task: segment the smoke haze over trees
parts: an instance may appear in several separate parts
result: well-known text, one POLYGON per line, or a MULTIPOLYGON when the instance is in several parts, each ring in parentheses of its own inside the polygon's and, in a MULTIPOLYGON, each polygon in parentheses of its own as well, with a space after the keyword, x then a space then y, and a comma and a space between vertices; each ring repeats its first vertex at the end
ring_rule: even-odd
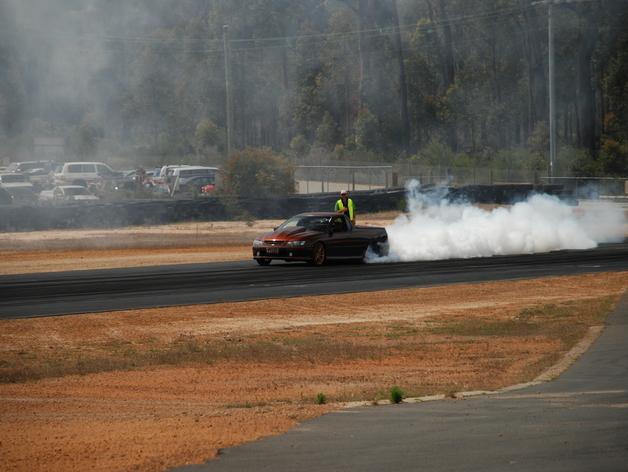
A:
MULTIPOLYGON (((522 0, 113 0, 0 0, 0 158, 27 158, 35 136, 64 137, 68 155, 84 158, 95 156, 125 158, 130 166, 178 162, 224 162, 226 149, 224 25, 229 24, 234 149, 265 146, 300 161, 319 159, 388 161, 409 160, 435 165, 468 166, 516 165, 547 171, 548 107, 547 64, 547 7, 522 0)), ((595 0, 556 6, 556 78, 559 173, 625 175, 628 171, 628 2, 621 0, 595 0)))

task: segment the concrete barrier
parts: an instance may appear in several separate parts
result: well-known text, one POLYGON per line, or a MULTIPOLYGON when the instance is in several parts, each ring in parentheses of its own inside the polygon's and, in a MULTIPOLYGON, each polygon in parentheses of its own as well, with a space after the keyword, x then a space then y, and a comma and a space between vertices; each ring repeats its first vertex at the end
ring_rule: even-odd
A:
MULTIPOLYGON (((184 221, 212 221, 228 219, 234 205, 254 218, 286 218, 298 213, 312 211, 332 211, 338 196, 337 192, 305 195, 293 195, 283 198, 265 198, 235 199, 230 203, 215 197, 193 200, 149 200, 127 201, 92 204, 70 204, 55 206, 0 206, 0 231, 4 232, 75 228, 95 228, 163 224, 184 221)), ((439 189, 449 200, 476 203, 489 203, 504 204, 523 200, 534 192, 563 196, 562 186, 556 185, 536 186, 523 184, 509 185, 482 185, 451 188, 447 191, 439 189)), ((358 214, 395 210, 403 211, 405 204, 405 188, 395 188, 375 191, 357 191, 350 193, 357 206, 358 214)), ((429 192, 435 188, 427 186, 424 190, 429 192)))

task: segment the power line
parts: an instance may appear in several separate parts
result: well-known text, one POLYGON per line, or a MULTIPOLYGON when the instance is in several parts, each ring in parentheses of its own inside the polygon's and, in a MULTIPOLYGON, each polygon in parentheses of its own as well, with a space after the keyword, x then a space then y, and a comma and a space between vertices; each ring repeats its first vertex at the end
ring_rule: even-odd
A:
MULTIPOLYGON (((310 40, 327 40, 331 39, 348 40, 360 35, 372 38, 391 35, 405 30, 427 31, 453 25, 460 24, 481 19, 495 19, 520 13, 533 6, 514 7, 485 11, 470 15, 464 15, 423 25, 419 25, 415 23, 395 26, 338 32, 314 33, 310 34, 261 38, 237 38, 228 40, 232 44, 253 44, 250 48, 260 49, 271 47, 287 47, 285 43, 310 40), (283 42, 283 45, 267 46, 257 46, 258 43, 283 42)), ((67 32, 53 31, 43 32, 37 28, 26 26, 24 29, 37 36, 54 37, 85 42, 122 43, 143 45, 160 44, 174 49, 171 43, 184 42, 194 43, 215 44, 217 48, 211 49, 198 48, 196 51, 185 47, 180 49, 207 53, 220 52, 221 39, 212 39, 192 37, 177 38, 169 37, 147 36, 104 35, 100 36, 94 35, 85 35, 77 36, 67 32)), ((239 50, 246 49, 246 47, 234 47, 233 50, 239 50)))

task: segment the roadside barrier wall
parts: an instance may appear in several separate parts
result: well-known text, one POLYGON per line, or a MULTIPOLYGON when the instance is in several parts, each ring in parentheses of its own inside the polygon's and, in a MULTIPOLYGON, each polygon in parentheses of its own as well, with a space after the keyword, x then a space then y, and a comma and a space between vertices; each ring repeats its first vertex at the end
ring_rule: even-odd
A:
MULTIPOLYGON (((0 205, 0 232, 55 229, 119 227, 126 226, 163 224, 185 221, 214 221, 241 217, 245 210, 252 218, 286 218, 298 213, 312 211, 331 211, 338 196, 335 192, 322 194, 294 195, 284 198, 231 199, 227 200, 215 197, 193 200, 145 200, 113 202, 90 204, 68 204, 48 206, 34 206, 0 205)), ((449 188, 445 198, 455 201, 504 204, 523 200, 533 193, 544 193, 564 197, 562 187, 558 185, 535 186, 524 184, 507 185, 479 185, 449 188)), ((373 191, 357 191, 350 193, 360 213, 396 210, 403 211, 405 206, 405 188, 397 188, 373 191)), ((434 187, 424 187, 424 191, 428 192, 434 187)))

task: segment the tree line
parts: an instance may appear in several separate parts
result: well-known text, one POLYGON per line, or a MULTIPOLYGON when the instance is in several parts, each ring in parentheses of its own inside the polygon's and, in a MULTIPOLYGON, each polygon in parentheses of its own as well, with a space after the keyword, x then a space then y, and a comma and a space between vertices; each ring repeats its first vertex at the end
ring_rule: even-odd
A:
MULTIPOLYGON (((301 162, 317 160, 378 161, 411 161, 433 165, 466 166, 510 166, 546 171, 548 143, 548 69, 547 6, 526 0, 128 0, 97 1, 51 0, 30 11, 15 0, 0 5, 0 147, 5 156, 26 147, 34 134, 65 135, 69 151, 78 157, 95 154, 125 156, 133 163, 152 164, 185 159, 195 162, 217 162, 225 159, 226 100, 223 25, 229 25, 228 49, 231 78, 234 148, 267 147, 301 162), (38 26, 27 27, 22 19, 31 17, 38 26)), ((558 174, 625 175, 628 171, 628 4, 621 0, 594 0, 555 5, 556 109, 559 151, 558 174)))

